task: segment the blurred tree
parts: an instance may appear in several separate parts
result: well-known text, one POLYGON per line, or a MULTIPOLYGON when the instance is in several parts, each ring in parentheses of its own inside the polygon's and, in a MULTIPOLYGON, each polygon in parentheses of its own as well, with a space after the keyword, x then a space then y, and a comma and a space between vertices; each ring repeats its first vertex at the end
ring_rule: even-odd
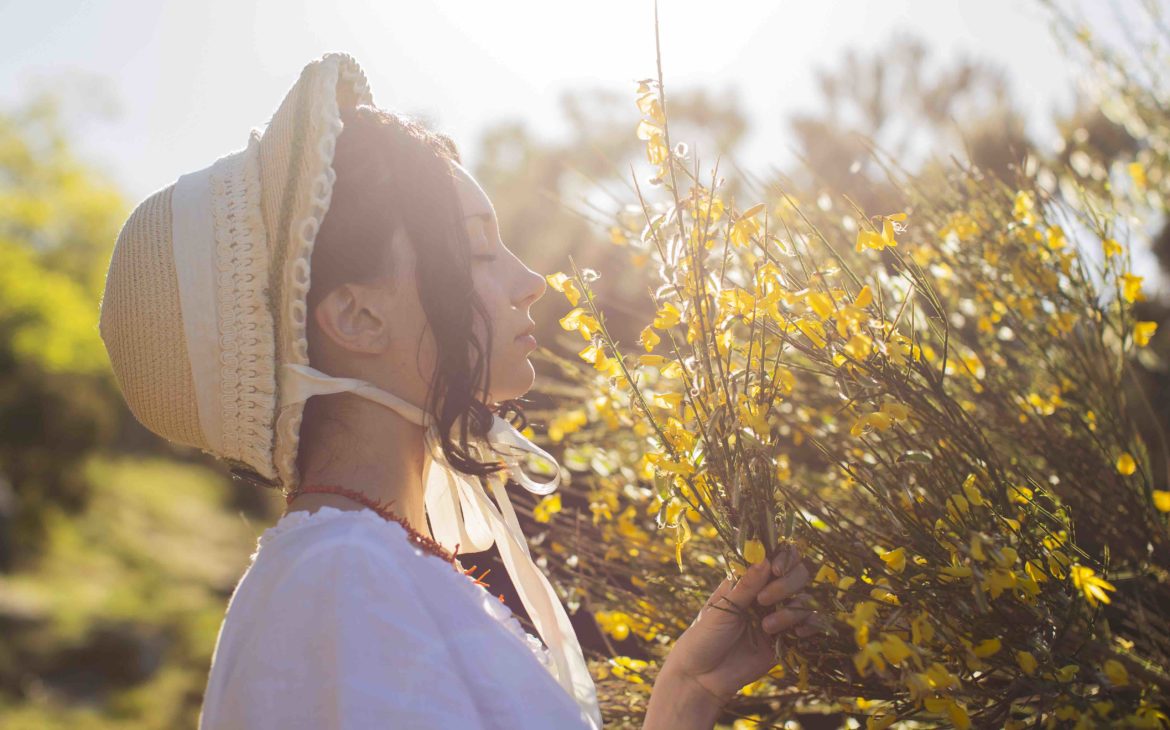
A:
POLYGON ((946 165, 953 154, 1002 179, 1010 179, 1012 166, 1020 163, 1032 147, 1026 136, 1022 114, 1013 106, 1005 72, 986 63, 965 58, 941 65, 922 40, 913 38, 885 43, 883 52, 864 55, 849 50, 836 66, 816 71, 821 100, 820 109, 794 114, 787 123, 803 165, 789 173, 796 186, 807 191, 827 188, 842 191, 869 213, 890 209, 899 199, 868 150, 871 144, 909 170, 920 170, 933 160, 946 165))
POLYGON ((66 139, 53 97, 42 96, 15 110, 0 113, 0 490, 8 490, 7 499, 0 499, 0 568, 10 568, 16 558, 33 555, 52 511, 77 509, 84 503, 87 486, 78 468, 81 458, 116 435, 122 410, 96 326, 106 263, 127 205, 112 185, 75 157, 66 139))

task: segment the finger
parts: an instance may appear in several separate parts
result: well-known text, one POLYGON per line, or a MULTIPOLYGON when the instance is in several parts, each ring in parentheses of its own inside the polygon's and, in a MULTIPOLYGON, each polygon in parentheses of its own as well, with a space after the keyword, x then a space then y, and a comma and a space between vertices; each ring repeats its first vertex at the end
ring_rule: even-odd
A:
POLYGON ((733 580, 730 578, 725 578, 711 595, 707 602, 707 606, 717 605, 730 591, 734 584, 733 580))
POLYGON ((810 609, 796 608, 789 608, 785 607, 767 615, 763 620, 762 627, 767 632, 773 634, 786 630, 804 623, 813 613, 810 609))
POLYGON ((788 545, 780 550, 777 555, 773 558, 772 565, 773 574, 776 576, 782 576, 789 572, 797 563, 801 558, 799 550, 794 545, 788 545))
POLYGON ((798 637, 804 638, 818 634, 826 634, 831 633, 831 626, 827 620, 820 614, 815 613, 799 625, 793 632, 798 637))
POLYGON ((727 595, 726 598, 741 609, 746 609, 765 585, 771 576, 769 561, 761 560, 750 567, 743 575, 727 595))
POLYGON ((770 582, 758 593, 757 599, 761 605, 769 605, 785 599, 801 590, 810 580, 810 572, 804 564, 800 563, 785 575, 770 582))

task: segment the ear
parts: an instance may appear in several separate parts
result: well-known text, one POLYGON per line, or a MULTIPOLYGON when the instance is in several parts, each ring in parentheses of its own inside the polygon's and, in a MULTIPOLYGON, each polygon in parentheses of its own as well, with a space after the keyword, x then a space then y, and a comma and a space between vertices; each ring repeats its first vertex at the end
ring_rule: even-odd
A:
POLYGON ((329 292, 318 305, 314 313, 315 320, 320 330, 333 344, 347 351, 366 354, 378 354, 386 349, 390 341, 390 322, 385 290, 360 284, 346 283, 329 292))

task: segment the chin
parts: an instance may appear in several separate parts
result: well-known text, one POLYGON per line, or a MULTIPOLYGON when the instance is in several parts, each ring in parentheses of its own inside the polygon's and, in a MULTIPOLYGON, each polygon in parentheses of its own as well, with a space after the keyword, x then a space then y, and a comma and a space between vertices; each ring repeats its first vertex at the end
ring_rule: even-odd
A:
POLYGON ((535 382, 535 371, 531 363, 525 358, 523 363, 509 368, 492 379, 492 402, 498 402, 520 398, 532 388, 535 382))

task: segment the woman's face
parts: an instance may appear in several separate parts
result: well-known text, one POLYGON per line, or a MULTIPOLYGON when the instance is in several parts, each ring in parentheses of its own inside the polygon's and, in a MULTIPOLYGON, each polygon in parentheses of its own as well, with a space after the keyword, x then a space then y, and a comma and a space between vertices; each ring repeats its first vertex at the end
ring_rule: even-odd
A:
MULTIPOLYGON (((527 356, 536 346, 530 308, 544 293, 547 287, 544 277, 531 270, 505 246, 501 238, 494 208, 484 191, 465 168, 455 163, 457 192, 464 214, 471 249, 470 254, 473 283, 492 327, 490 388, 488 403, 517 398, 532 388, 535 374, 527 356)), ((475 336, 480 343, 488 342, 482 321, 476 318, 475 336)))
MULTIPOLYGON (((344 284, 325 296, 315 313, 315 321, 332 346, 319 349, 311 336, 311 360, 329 372, 342 372, 371 382, 422 407, 437 363, 437 348, 424 311, 415 272, 416 257, 402 227, 392 236, 390 254, 395 262, 395 274, 368 284, 344 284)), ((492 327, 490 362, 490 391, 484 400, 488 404, 519 397, 530 389, 536 376, 527 356, 535 347, 530 308, 547 290, 544 278, 526 267, 501 241, 493 206, 481 187, 465 169, 455 164, 457 192, 470 242, 469 254, 473 284, 492 327)), ((488 342, 483 320, 476 316, 474 335, 484 345, 488 342)), ((426 291, 426 297, 444 294, 426 291)))

